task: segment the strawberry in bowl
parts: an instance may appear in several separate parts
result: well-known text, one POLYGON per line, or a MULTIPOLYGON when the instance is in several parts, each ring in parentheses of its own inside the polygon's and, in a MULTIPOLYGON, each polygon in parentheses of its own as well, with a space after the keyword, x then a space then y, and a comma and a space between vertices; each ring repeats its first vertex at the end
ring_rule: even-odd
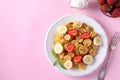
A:
POLYGON ((98 4, 100 5, 100 10, 106 15, 110 17, 115 18, 120 17, 120 0, 98 0, 98 4))

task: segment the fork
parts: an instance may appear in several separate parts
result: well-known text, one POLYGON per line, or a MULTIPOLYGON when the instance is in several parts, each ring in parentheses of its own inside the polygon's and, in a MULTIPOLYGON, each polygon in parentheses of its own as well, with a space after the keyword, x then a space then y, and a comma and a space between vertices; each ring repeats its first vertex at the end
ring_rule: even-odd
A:
POLYGON ((107 59, 100 72, 98 76, 98 80, 104 80, 106 72, 107 67, 110 60, 110 58, 113 52, 116 48, 120 40, 120 32, 115 32, 110 44, 110 53, 107 58, 107 59))

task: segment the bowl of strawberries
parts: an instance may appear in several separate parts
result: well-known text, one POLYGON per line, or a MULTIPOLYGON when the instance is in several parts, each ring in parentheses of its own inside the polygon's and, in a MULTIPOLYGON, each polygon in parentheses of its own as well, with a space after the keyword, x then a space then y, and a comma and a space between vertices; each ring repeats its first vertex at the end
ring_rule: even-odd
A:
POLYGON ((120 17, 120 0, 98 0, 98 3, 100 7, 101 12, 107 16, 114 18, 116 18, 120 17))

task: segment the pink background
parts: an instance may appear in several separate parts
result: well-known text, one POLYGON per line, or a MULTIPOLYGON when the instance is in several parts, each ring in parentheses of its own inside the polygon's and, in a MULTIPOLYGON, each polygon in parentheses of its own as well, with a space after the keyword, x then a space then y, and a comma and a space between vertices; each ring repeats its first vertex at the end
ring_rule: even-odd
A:
MULTIPOLYGON (((83 77, 73 77, 62 74, 54 68, 50 64, 45 55, 44 46, 45 39, 45 35, 48 29, 53 22, 60 17, 65 15, 68 14, 76 13, 83 14, 90 16, 97 20, 103 27, 107 33, 109 39, 110 41, 111 37, 115 31, 120 31, 120 18, 116 19, 110 18, 105 16, 100 12, 98 7, 96 3, 97 0, 89 0, 88 8, 85 9, 87 10, 79 10, 72 8, 69 7, 69 0, 0 0, 0 80, 97 80, 97 76, 100 69, 100 68, 91 74, 83 77)), ((106 76, 105 80, 120 80, 120 75, 119 77, 120 71, 120 46, 118 46, 118 48, 114 53, 110 62, 106 76)))

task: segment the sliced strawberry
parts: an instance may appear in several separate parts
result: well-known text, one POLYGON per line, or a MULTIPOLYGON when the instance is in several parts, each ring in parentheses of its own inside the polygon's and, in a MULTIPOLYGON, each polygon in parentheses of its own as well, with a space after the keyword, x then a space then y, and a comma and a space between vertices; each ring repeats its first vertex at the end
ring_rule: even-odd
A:
POLYGON ((88 32, 84 32, 83 34, 82 32, 81 38, 88 39, 86 38, 90 38, 90 36, 88 32))
POLYGON ((105 0, 98 0, 98 2, 101 6, 102 5, 105 3, 105 0))
POLYGON ((112 13, 112 17, 117 18, 115 17, 120 17, 120 8, 116 8, 112 13))
POLYGON ((112 5, 116 3, 116 0, 107 0, 107 3, 110 5, 112 5))
POLYGON ((68 30, 67 33, 72 36, 75 37, 78 33, 79 32, 75 29, 71 29, 73 30, 68 30))
POLYGON ((75 45, 73 44, 68 44, 66 48, 66 51, 71 52, 73 52, 75 48, 75 45))
POLYGON ((82 56, 74 56, 73 61, 76 63, 80 63, 82 60, 82 56))

